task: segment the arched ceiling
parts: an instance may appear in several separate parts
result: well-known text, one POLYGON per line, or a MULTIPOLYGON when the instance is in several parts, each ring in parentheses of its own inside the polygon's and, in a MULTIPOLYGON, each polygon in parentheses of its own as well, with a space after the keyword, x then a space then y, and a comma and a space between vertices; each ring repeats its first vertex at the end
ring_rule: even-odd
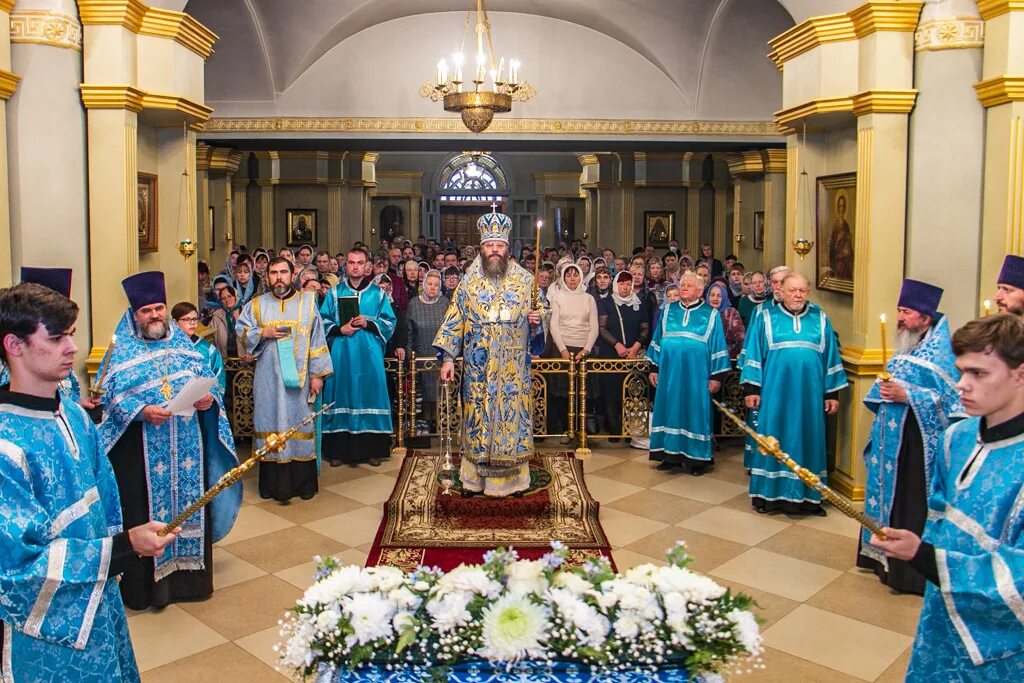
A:
MULTIPOLYGON (((699 113, 701 95, 710 80, 719 81, 714 97, 722 99, 721 79, 742 74, 747 78, 778 78, 766 57, 768 40, 811 14, 842 11, 858 3, 850 0, 490 0, 487 7, 492 13, 509 12, 561 20, 599 32, 631 49, 663 74, 678 90, 682 100, 699 113)), ((282 0, 189 0, 184 9, 220 36, 206 67, 207 102, 273 101, 334 47, 370 28, 396 19, 468 9, 469 0, 304 0, 300 3, 282 0)), ((456 51, 461 26, 455 25, 450 34, 437 35, 438 57, 456 51)), ((496 18, 492 23, 496 52, 502 53, 502 23, 496 18)), ((433 65, 423 65, 425 81, 429 77, 433 65)), ((580 55, 580 66, 585 69, 586 55, 580 55)))

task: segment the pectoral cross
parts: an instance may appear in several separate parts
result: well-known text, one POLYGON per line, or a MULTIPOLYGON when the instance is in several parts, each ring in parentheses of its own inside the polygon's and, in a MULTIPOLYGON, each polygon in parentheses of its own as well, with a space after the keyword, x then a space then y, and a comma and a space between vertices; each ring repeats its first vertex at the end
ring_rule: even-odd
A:
POLYGON ((160 393, 164 396, 165 400, 169 401, 172 397, 174 393, 172 388, 168 381, 165 379, 161 388, 160 393))

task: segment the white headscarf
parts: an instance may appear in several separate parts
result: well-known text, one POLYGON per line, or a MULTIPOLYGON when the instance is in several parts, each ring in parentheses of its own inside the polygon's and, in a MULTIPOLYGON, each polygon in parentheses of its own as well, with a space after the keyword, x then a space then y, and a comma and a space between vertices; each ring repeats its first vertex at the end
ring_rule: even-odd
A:
POLYGON ((639 310, 641 303, 639 298, 634 288, 632 288, 632 274, 627 270, 616 274, 611 286, 613 302, 617 305, 628 305, 635 311, 639 310), (631 284, 631 294, 627 297, 621 297, 618 293, 618 284, 620 280, 628 278, 631 284))

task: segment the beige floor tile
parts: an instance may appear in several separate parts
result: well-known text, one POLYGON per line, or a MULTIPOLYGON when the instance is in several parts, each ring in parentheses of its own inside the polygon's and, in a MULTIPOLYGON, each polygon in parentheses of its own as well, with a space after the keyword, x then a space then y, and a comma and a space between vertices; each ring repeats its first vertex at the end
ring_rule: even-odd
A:
POLYGON ((225 546, 260 535, 295 526, 292 522, 267 511, 260 506, 251 505, 241 508, 231 532, 216 545, 225 546))
POLYGON ((263 501, 259 507, 264 510, 296 524, 303 524, 359 508, 365 504, 327 490, 321 489, 314 498, 309 500, 293 499, 285 504, 274 501, 263 501))
POLYGON ((206 601, 194 603, 181 603, 180 608, 230 640, 235 640, 275 624, 303 593, 296 587, 273 575, 267 575, 217 591, 206 601))
POLYGON ((752 548, 719 566, 710 572, 714 576, 734 581, 801 602, 806 600, 840 576, 843 572, 795 558, 770 552, 757 548, 752 548))
POLYGON ((584 472, 589 474, 623 462, 622 456, 605 452, 594 451, 591 455, 582 459, 584 472))
POLYGON ((395 487, 396 477, 385 474, 375 474, 358 480, 357 485, 352 485, 347 483, 329 486, 327 490, 331 492, 357 501, 365 505, 379 504, 387 501, 395 487))
POLYGON ((705 574, 715 567, 737 556, 747 550, 747 546, 713 536, 694 531, 681 529, 677 527, 669 527, 628 545, 627 549, 655 558, 664 559, 668 550, 681 540, 686 542, 688 550, 694 559, 689 568, 705 574))
POLYGON ((722 480, 741 485, 745 488, 748 488, 749 482, 749 477, 741 460, 726 458, 721 458, 716 455, 716 464, 705 476, 714 479, 722 480))
POLYGON ((223 548, 219 547, 213 549, 214 583, 214 589, 219 590, 264 575, 266 571, 252 564, 223 548))
POLYGON ((258 493, 258 479, 243 479, 243 496, 242 498, 243 504, 258 504, 263 502, 258 493))
POLYGON ((384 459, 379 467, 373 467, 367 464, 361 464, 359 468, 366 468, 370 470, 372 474, 389 473, 396 473, 401 467, 405 459, 405 456, 400 456, 392 455, 391 457, 384 459))
POLYGON ((613 479, 646 488, 652 487, 669 481, 676 476, 676 473, 660 471, 656 469, 657 463, 651 462, 646 462, 625 461, 608 468, 601 472, 601 476, 613 479))
POLYGON ((755 518, 741 512, 721 507, 714 507, 677 523, 676 526, 705 533, 748 545, 755 545, 788 528, 790 523, 768 518, 755 518))
POLYGON ((610 544, 614 547, 625 546, 652 533, 656 532, 667 527, 665 523, 647 519, 611 508, 607 508, 602 506, 600 510, 600 521, 609 539, 610 544))
POLYGON ((642 487, 638 486, 615 479, 608 478, 600 475, 590 475, 586 477, 586 486, 593 497, 601 503, 609 503, 624 497, 643 491, 642 487))
POLYGON ((792 522, 794 520, 790 520, 783 515, 769 514, 765 515, 756 512, 751 505, 751 499, 746 489, 744 492, 725 501, 720 504, 723 507, 759 517, 760 518, 764 517, 792 522))
POLYGON ((333 556, 343 563, 362 566, 365 566, 368 558, 368 553, 362 550, 355 548, 349 548, 338 553, 334 553, 333 556))
POLYGON ((174 604, 162 610, 146 612, 129 617, 127 621, 133 646, 140 671, 146 671, 223 644, 228 641, 222 635, 174 604), (168 646, 168 634, 174 634, 173 647, 168 646))
POLYGON ((894 631, 911 637, 915 634, 922 603, 921 596, 898 593, 881 584, 873 574, 866 576, 849 573, 845 573, 808 600, 806 604, 894 631))
POLYGON ((330 555, 342 551, 346 546, 334 539, 326 537, 307 528, 300 526, 258 536, 226 546, 225 549, 244 560, 270 573, 276 572, 307 561, 318 555, 330 555))
POLYGON ((738 683, 856 683, 859 679, 775 649, 766 648, 762 657, 763 667, 752 672, 734 676, 726 676, 726 681, 738 683))
POLYGON ((876 683, 904 683, 911 656, 912 648, 908 648, 905 652, 898 657, 881 676, 876 679, 876 683))
POLYGON ((867 681, 875 681, 911 644, 913 638, 807 605, 801 605, 764 631, 765 645, 867 681))
POLYGON ((724 481, 712 479, 708 477, 695 477, 679 472, 668 481, 652 487, 654 490, 685 497, 717 505, 746 491, 747 487, 724 481))
POLYGON ((215 680, 219 683, 269 683, 287 681, 287 678, 256 658, 234 643, 227 643, 149 671, 142 676, 143 683, 176 683, 215 680))
POLYGON ((309 523, 303 526, 309 529, 353 547, 372 542, 382 519, 382 511, 377 507, 364 507, 358 509, 309 523))
MULTIPOLYGON (((277 653, 273 651, 274 646, 282 642, 279 625, 266 628, 239 639, 234 643, 270 667, 275 668, 279 666, 277 653)), ((288 671, 282 669, 278 672, 284 675, 289 675, 288 671)))
POLYGON ((767 550, 844 571, 855 565, 857 546, 856 539, 818 530, 803 526, 793 525, 759 544, 758 547, 767 550))
POLYGON ((826 505, 827 517, 810 516, 795 522, 799 525, 851 538, 857 538, 861 527, 858 522, 848 517, 831 506, 826 505))
POLYGON ((756 616, 762 620, 761 627, 762 631, 796 608, 801 603, 778 595, 737 582, 718 577, 714 577, 719 584, 728 588, 734 593, 743 593, 755 599, 756 603, 753 610, 756 616))
POLYGON ((310 561, 280 571, 274 572, 275 576, 287 582, 304 592, 313 582, 313 575, 316 570, 316 562, 310 561))
POLYGON ((710 504, 647 489, 632 495, 618 499, 609 505, 609 507, 641 517, 671 524, 675 523, 711 508, 710 504))
POLYGON ((369 471, 373 468, 350 467, 346 465, 342 465, 337 467, 332 467, 325 461, 322 467, 319 478, 319 485, 322 490, 329 486, 346 482, 355 481, 377 473, 374 471, 369 471))
POLYGON ((622 573, 635 566, 643 564, 649 564, 662 565, 666 564, 666 558, 658 559, 634 552, 625 548, 617 548, 612 550, 612 556, 615 562, 618 572, 622 573))

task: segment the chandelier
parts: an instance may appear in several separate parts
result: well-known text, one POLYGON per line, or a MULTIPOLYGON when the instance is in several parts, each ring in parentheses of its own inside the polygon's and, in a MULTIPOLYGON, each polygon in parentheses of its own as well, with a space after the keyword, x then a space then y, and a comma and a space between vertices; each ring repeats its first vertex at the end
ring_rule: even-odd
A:
POLYGON ((530 99, 534 93, 533 87, 519 78, 520 63, 515 59, 510 59, 506 65, 505 57, 495 60, 489 22, 484 0, 476 0, 476 43, 475 66, 465 64, 464 56, 466 39, 473 14, 472 6, 467 15, 460 51, 453 56, 451 68, 445 58, 438 61, 436 84, 428 82, 421 90, 421 94, 435 101, 442 99, 445 111, 459 113, 465 126, 474 133, 481 133, 490 126, 495 113, 506 113, 511 111, 513 99, 520 100, 530 99))

